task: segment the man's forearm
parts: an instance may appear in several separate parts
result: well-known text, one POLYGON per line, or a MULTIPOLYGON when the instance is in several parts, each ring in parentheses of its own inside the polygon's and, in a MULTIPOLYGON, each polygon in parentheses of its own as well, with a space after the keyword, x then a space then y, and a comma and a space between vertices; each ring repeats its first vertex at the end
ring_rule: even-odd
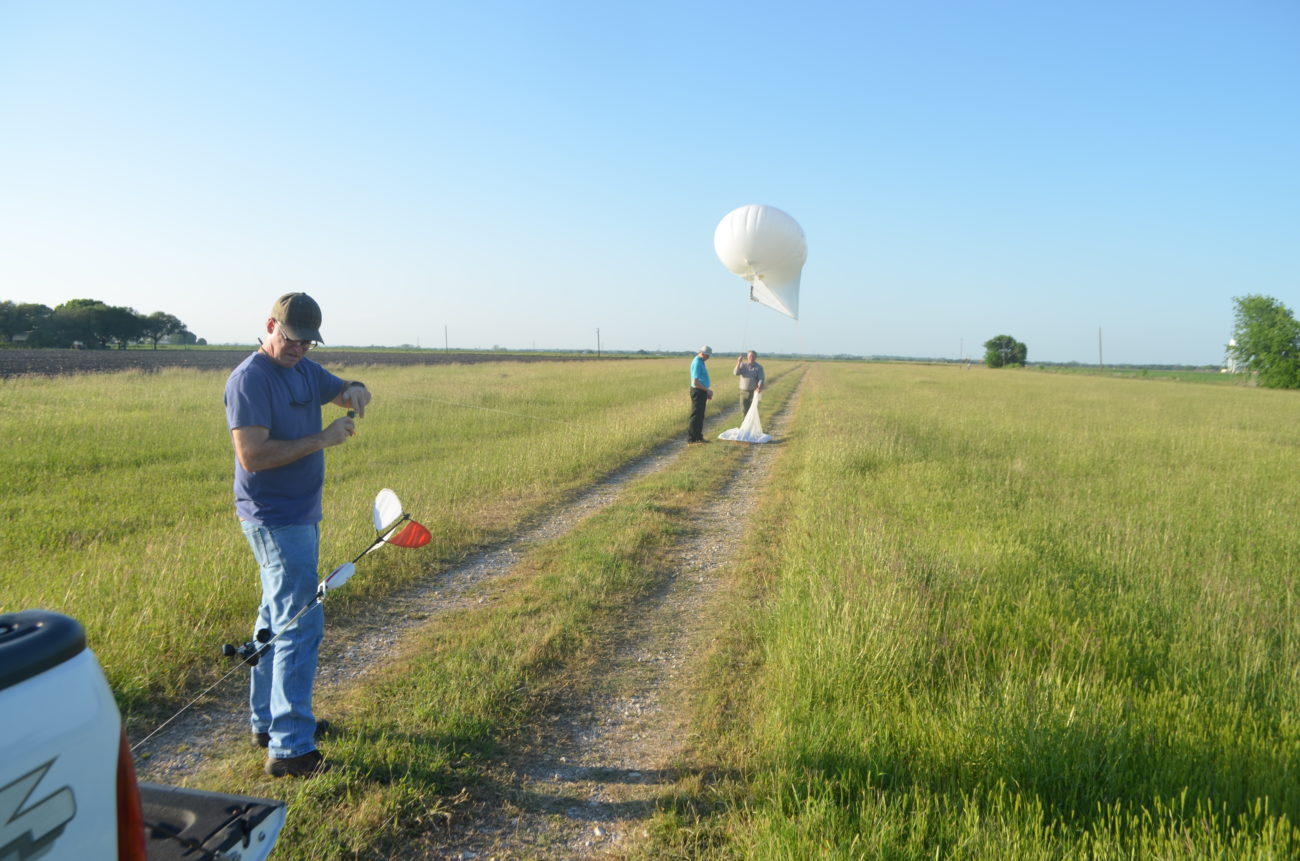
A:
POLYGON ((237 452, 244 469, 249 472, 256 472, 280 467, 295 462, 303 457, 326 448, 327 444, 323 433, 317 433, 292 440, 279 440, 269 439, 244 447, 237 447, 237 452))
POLYGON ((243 426, 232 429, 232 440, 236 456, 241 466, 248 472, 255 472, 284 466, 322 449, 342 442, 350 431, 351 419, 338 419, 319 432, 294 439, 281 440, 271 438, 269 429, 259 426, 243 426))

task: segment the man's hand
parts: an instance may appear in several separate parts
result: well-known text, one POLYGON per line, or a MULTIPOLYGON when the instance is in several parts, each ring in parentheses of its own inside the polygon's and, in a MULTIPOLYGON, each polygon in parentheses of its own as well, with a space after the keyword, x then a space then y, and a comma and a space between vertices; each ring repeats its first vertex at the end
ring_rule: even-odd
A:
POLYGON ((372 396, 368 389, 362 384, 358 382, 351 382, 344 390, 342 394, 343 405, 356 412, 357 417, 364 417, 365 407, 370 401, 372 396))
POLYGON ((348 437, 355 435, 355 423, 351 417, 341 417, 336 419, 320 433, 326 448, 346 442, 348 437))

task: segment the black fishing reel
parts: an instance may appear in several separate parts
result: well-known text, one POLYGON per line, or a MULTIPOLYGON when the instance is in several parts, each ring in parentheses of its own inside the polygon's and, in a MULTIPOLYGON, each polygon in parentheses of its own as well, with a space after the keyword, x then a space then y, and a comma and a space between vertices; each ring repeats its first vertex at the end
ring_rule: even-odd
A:
POLYGON ((268 644, 272 638, 272 632, 264 627, 256 632, 255 639, 237 647, 231 643, 222 644, 222 654, 227 657, 240 659, 244 663, 250 666, 255 666, 266 649, 268 644))

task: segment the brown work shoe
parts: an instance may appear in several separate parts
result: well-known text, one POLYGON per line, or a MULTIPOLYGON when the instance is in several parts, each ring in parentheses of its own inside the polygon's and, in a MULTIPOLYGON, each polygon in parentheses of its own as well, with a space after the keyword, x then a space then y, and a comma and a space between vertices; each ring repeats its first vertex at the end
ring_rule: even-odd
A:
POLYGON ((314 750, 300 756, 278 759, 270 758, 266 761, 265 768, 266 773, 273 777, 293 776, 298 777, 309 777, 329 771, 330 765, 318 750, 314 750))
MULTIPOLYGON (((319 719, 316 723, 316 727, 314 733, 314 737, 317 741, 331 732, 333 728, 329 721, 325 719, 319 719)), ((270 739, 269 732, 254 732, 252 735, 254 744, 259 747, 265 748, 269 747, 270 739)))

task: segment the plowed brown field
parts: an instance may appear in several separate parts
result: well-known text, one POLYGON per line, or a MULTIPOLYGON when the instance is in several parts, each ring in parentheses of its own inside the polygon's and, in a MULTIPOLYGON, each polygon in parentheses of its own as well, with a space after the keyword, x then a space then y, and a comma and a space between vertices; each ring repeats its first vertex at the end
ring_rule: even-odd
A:
MULTIPOLYGON (((150 371, 165 367, 188 367, 206 370, 231 370, 247 356, 251 348, 224 350, 201 349, 131 350, 0 349, 0 379, 18 375, 52 375, 140 370, 150 371)), ((319 349, 311 352, 311 358, 323 364, 370 365, 380 364, 419 365, 513 361, 572 361, 590 357, 562 355, 425 351, 405 352, 319 349)))

